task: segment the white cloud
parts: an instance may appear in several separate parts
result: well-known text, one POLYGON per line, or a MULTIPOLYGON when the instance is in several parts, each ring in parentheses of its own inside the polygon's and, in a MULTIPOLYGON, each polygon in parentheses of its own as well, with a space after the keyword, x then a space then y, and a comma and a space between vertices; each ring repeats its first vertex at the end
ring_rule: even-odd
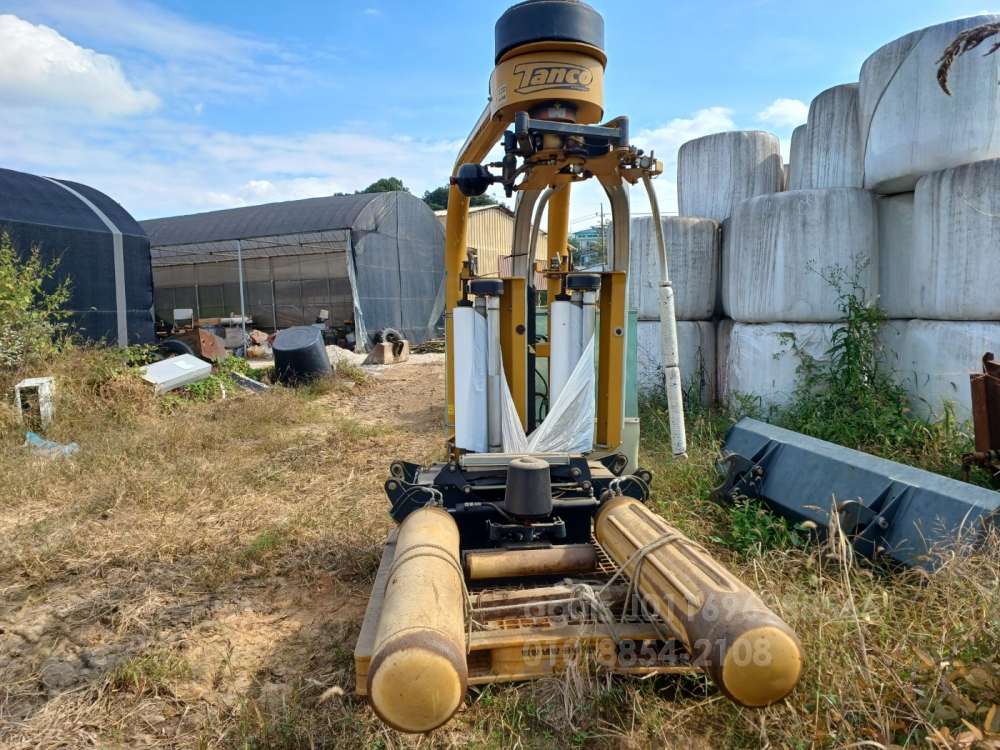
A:
POLYGON ((368 16, 378 16, 383 15, 379 9, 372 7, 368 7, 364 9, 364 14, 368 16))
POLYGON ((114 58, 77 45, 49 27, 33 24, 13 15, 0 15, 0 97, 7 106, 26 106, 82 109, 99 116, 108 117, 146 113, 156 109, 160 103, 159 98, 151 91, 136 87, 127 79, 119 62, 114 58))
POLYGON ((807 118, 809 108, 807 104, 797 99, 780 98, 775 100, 757 115, 758 119, 763 122, 779 127, 794 127, 805 122, 807 118))
POLYGON ((228 30, 193 22, 144 0, 90 0, 84 3, 61 0, 15 0, 10 4, 20 9, 20 15, 41 20, 76 36, 80 35, 120 47, 158 55, 169 59, 210 60, 226 59, 234 61, 256 52, 277 50, 274 46, 228 30))
POLYGON ((190 106, 211 96, 244 96, 313 80, 313 73, 300 52, 291 52, 278 44, 224 28, 191 21, 146 0, 89 0, 85 3, 62 0, 8 0, 3 4, 23 18, 50 26, 69 37, 115 53, 133 78, 167 98, 186 97, 190 106))
POLYGON ((710 134, 734 129, 733 111, 727 107, 715 106, 696 111, 691 118, 676 118, 659 127, 641 130, 632 138, 636 144, 647 150, 653 149, 664 163, 676 164, 677 150, 686 142, 710 134))
MULTIPOLYGON (((664 164, 664 173, 653 182, 662 213, 675 213, 677 209, 676 175, 678 149, 686 142, 703 136, 736 129, 732 109, 720 106, 714 106, 696 111, 691 117, 673 119, 659 127, 640 130, 633 138, 635 144, 648 151, 652 149, 664 164)), ((642 213, 650 211, 648 201, 644 188, 632 190, 632 207, 634 213, 642 213)))
POLYGON ((160 117, 147 117, 139 121, 79 124, 55 117, 38 118, 35 112, 0 109, 0 164, 13 169, 77 180, 108 193, 134 215, 143 218, 355 191, 384 176, 398 176, 415 195, 446 183, 461 140, 423 140, 400 136, 378 136, 357 128, 283 135, 236 133, 160 117))

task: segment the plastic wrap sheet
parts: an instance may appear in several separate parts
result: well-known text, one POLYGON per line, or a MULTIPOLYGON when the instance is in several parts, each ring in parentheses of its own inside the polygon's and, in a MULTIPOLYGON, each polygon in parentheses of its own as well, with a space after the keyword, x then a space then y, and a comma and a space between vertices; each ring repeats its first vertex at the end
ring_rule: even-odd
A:
POLYGON ((588 453, 593 449, 594 421, 596 412, 594 359, 595 341, 592 336, 565 385, 542 424, 527 437, 524 432, 505 377, 503 380, 503 442, 505 453, 531 454, 555 452, 588 453))

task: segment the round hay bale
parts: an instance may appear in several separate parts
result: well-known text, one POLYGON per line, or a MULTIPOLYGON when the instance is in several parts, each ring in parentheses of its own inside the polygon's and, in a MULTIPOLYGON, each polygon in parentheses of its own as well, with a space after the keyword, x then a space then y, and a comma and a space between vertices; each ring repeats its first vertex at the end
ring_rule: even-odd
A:
POLYGON ((807 186, 805 178, 809 168, 806 158, 808 154, 806 150, 806 136, 809 125, 799 125, 792 133, 792 143, 788 163, 788 190, 805 190, 807 186))
POLYGON ((800 145, 803 160, 800 187, 804 189, 820 189, 840 187, 863 188, 863 175, 862 154, 858 120, 859 85, 855 83, 832 87, 816 96, 811 103, 804 143, 800 145))
POLYGON ((783 161, 778 138, 771 133, 760 131, 734 131, 710 135, 687 142, 679 149, 677 176, 679 213, 683 216, 708 218, 722 221, 729 217, 737 204, 750 197, 781 191, 783 182, 783 161))
POLYGON ((795 128, 791 136, 789 170, 786 190, 790 191, 803 189, 807 188, 804 177, 808 169, 806 145, 807 125, 803 124, 795 128))
POLYGON ((883 327, 882 338, 885 359, 895 372, 895 378, 909 393, 914 414, 924 419, 933 421, 942 418, 949 405, 961 423, 971 418, 970 373, 981 371, 982 356, 987 352, 1000 352, 1000 322, 941 321, 912 320, 908 321, 892 321, 883 327))
MULTIPOLYGON (((668 268, 675 295, 676 318, 684 320, 701 320, 711 318, 714 312, 719 274, 720 242, 719 223, 715 220, 683 217, 663 217, 662 226, 668 257, 668 268)), ((632 220, 630 251, 629 288, 630 306, 637 310, 640 320, 659 320, 660 257, 652 217, 641 217, 632 220)))
POLYGON ((949 80, 952 95, 948 96, 940 87, 936 78, 937 64, 947 46, 963 31, 982 24, 1000 22, 1000 15, 979 15, 932 26, 904 36, 880 48, 864 62, 860 76, 860 135, 864 157, 864 187, 885 194, 912 191, 921 175, 967 163, 1000 157, 1000 53, 985 57, 975 53, 962 56, 952 65, 949 80))
POLYGON ((1000 159, 991 159, 925 175, 917 184, 914 202, 914 232, 912 261, 907 265, 910 294, 917 304, 912 317, 953 320, 1000 320, 1000 265, 996 262, 1000 247, 1000 159))
POLYGON ((839 268, 851 279, 856 275, 863 290, 871 298, 876 290, 878 240, 876 200, 870 193, 859 189, 835 188, 823 190, 800 190, 752 198, 739 205, 724 230, 722 281, 723 306, 728 316, 740 322, 833 322, 839 320, 838 289, 826 278, 839 268))
MULTIPOLYGON (((708 405, 714 401, 716 392, 716 339, 715 324, 710 321, 679 321, 677 325, 682 383, 686 392, 697 392, 703 404, 708 405)), ((645 394, 664 393, 664 376, 662 364, 659 321, 640 320, 638 324, 637 344, 638 354, 638 385, 640 392, 645 394)))
POLYGON ((802 354, 822 361, 827 355, 836 326, 829 324, 750 324, 722 321, 718 329, 718 393, 720 402, 727 405, 736 405, 746 399, 751 399, 766 410, 787 406, 793 398, 800 376, 798 372, 802 354))

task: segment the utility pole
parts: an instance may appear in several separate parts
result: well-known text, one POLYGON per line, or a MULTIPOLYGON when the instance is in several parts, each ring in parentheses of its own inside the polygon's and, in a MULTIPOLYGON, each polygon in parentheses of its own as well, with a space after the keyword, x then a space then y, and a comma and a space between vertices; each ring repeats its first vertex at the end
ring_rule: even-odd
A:
POLYGON ((603 257, 601 260, 602 264, 606 265, 608 257, 607 235, 605 226, 603 202, 600 202, 600 218, 601 240, 603 257))

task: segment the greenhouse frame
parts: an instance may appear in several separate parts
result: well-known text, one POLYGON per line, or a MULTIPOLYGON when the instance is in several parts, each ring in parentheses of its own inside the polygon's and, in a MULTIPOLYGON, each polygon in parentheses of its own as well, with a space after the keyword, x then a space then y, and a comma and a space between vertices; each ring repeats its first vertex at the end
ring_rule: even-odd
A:
POLYGON ((443 230, 430 208, 406 191, 315 198, 143 221, 142 225, 151 239, 156 318, 172 324, 174 309, 191 309, 197 318, 219 318, 241 312, 241 269, 243 306, 257 328, 268 331, 315 323, 325 309, 332 323, 352 321, 358 344, 370 345, 372 333, 393 327, 415 344, 433 337, 443 310, 443 230))
POLYGON ((84 339, 121 346, 152 342, 154 338, 152 309, 153 291, 149 241, 141 227, 129 213, 111 198, 87 185, 0 168, 0 234, 8 235, 18 256, 24 260, 35 247, 46 264, 57 263, 51 287, 67 279, 70 284, 70 298, 66 306, 72 330, 84 339))

